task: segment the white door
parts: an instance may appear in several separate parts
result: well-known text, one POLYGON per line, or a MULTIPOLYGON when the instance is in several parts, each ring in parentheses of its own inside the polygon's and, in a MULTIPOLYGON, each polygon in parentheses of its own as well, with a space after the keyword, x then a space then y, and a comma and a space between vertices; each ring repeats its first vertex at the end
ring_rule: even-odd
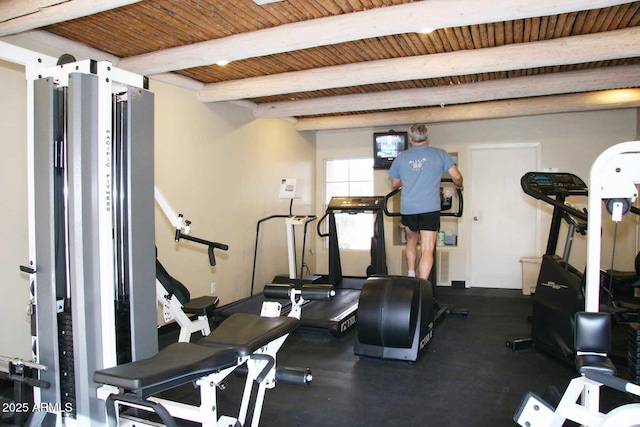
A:
POLYGON ((475 287, 517 289, 522 287, 521 258, 535 256, 539 253, 536 246, 539 224, 539 214, 536 201, 523 192, 520 185, 520 179, 526 172, 539 170, 539 144, 523 144, 487 145, 470 147, 471 171, 469 179, 465 183, 465 189, 470 190, 471 204, 467 220, 471 228, 471 240, 468 257, 470 268, 469 287, 475 287))

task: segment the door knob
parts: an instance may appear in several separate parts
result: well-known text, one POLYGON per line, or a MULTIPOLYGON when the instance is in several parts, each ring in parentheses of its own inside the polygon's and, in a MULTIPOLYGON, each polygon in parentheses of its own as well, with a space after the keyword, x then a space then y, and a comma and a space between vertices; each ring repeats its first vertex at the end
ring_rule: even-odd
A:
POLYGON ((473 219, 474 221, 478 221, 478 217, 476 216, 474 216, 473 219))

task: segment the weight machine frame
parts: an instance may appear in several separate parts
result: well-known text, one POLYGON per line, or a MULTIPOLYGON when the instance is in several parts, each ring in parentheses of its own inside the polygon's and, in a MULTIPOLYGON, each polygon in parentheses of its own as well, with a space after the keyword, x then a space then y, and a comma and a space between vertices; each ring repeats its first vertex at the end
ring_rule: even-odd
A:
POLYGON ((35 406, 45 413, 39 424, 47 426, 72 425, 103 425, 105 418, 104 403, 98 399, 92 376, 96 369, 115 365, 120 361, 144 358, 157 352, 157 311, 155 298, 149 298, 155 292, 155 240, 153 182, 153 95, 146 90, 146 78, 114 67, 110 62, 89 60, 66 62, 0 41, 0 59, 24 65, 27 83, 27 113, 29 261, 21 270, 29 275, 33 362, 46 367, 39 371, 39 380, 48 383, 49 388, 34 388, 35 406))

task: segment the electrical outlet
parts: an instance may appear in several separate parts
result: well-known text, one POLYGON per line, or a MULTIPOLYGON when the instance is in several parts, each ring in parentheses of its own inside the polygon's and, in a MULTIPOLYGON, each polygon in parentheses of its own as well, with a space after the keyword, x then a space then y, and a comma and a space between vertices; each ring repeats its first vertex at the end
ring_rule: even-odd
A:
POLYGON ((216 284, 215 282, 211 282, 211 288, 210 292, 211 294, 215 294, 216 292, 216 284))

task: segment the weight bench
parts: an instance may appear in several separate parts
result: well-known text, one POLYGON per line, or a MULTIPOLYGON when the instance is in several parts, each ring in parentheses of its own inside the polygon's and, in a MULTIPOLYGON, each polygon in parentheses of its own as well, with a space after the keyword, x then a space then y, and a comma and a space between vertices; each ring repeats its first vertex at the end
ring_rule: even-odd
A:
POLYGON ((577 354, 575 360, 577 370, 582 376, 572 379, 555 409, 549 402, 534 393, 527 393, 513 419, 520 425, 529 427, 548 426, 562 427, 567 419, 585 426, 619 427, 635 425, 640 422, 640 404, 628 404, 617 408, 606 414, 600 412, 599 404, 600 388, 603 385, 640 396, 640 387, 616 376, 616 368, 608 356, 611 344, 611 316, 605 312, 577 312, 576 317, 575 346, 577 354))
MULTIPOLYGON (((226 426, 244 426, 255 381, 258 385, 251 426, 258 427, 266 389, 275 387, 276 381, 297 384, 307 384, 312 378, 309 370, 276 368, 276 354, 290 333, 298 327, 300 310, 292 310, 288 318, 280 316, 280 302, 265 302, 260 316, 252 314, 236 313, 223 322, 210 334, 197 343, 175 343, 168 346, 153 357, 109 368, 99 370, 94 373, 94 382, 104 385, 99 390, 99 396, 106 401, 109 426, 121 426, 128 425, 119 414, 118 405, 122 405, 155 412, 164 424, 171 427, 176 425, 174 417, 200 423, 203 427, 226 426), (224 416, 218 418, 216 391, 228 375, 241 366, 246 368, 246 379, 238 418, 224 416), (155 394, 194 381, 200 389, 200 406, 194 406, 158 398, 155 394)), ((300 292, 291 286, 285 285, 294 306, 300 306, 304 301, 300 292)), ((135 425, 147 425, 137 419, 135 425)))
POLYGON ((158 301, 163 307, 163 316, 165 323, 175 319, 180 327, 179 342, 189 342, 192 333, 200 331, 204 337, 211 333, 209 320, 220 299, 215 296, 204 296, 192 299, 189 290, 179 281, 170 275, 157 258, 156 260, 156 296, 158 301), (192 319, 188 316, 193 315, 196 317, 192 319))

